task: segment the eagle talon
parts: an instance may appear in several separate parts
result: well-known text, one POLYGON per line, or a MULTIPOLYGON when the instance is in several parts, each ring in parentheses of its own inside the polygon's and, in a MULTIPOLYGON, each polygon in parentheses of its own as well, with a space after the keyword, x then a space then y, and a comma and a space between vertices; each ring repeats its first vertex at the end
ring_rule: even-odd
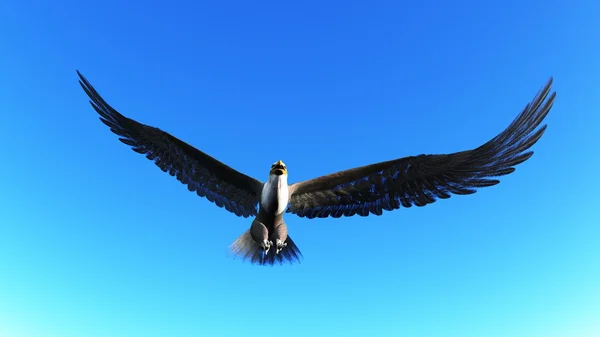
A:
POLYGON ((273 244, 273 242, 272 241, 264 240, 260 245, 263 249, 265 255, 269 254, 268 253, 268 252, 273 244))
POLYGON ((276 245, 277 249, 276 250, 276 254, 279 254, 283 248, 287 246, 287 243, 281 241, 282 240, 278 240, 280 239, 276 240, 276 245))

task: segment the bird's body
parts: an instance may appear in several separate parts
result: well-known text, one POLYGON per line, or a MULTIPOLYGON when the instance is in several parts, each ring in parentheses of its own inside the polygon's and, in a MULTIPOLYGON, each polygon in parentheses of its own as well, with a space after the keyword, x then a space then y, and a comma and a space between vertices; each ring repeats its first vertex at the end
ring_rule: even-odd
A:
POLYGON ((258 214, 253 221, 249 230, 249 236, 245 233, 234 242, 233 248, 236 253, 246 256, 252 260, 260 261, 270 257, 275 258, 284 248, 288 246, 288 241, 292 242, 291 250, 297 254, 301 254, 288 236, 288 231, 287 226, 284 221, 284 213, 287 207, 289 200, 289 192, 287 168, 283 162, 280 160, 272 165, 269 177, 262 187, 258 214), (275 251, 275 255, 268 253, 274 245, 275 251))
POLYGON ((272 165, 267 179, 264 183, 232 168, 168 133, 157 128, 139 123, 122 115, 108 104, 78 71, 81 86, 89 97, 102 122, 120 137, 120 141, 132 147, 134 151, 145 155, 164 171, 174 176, 191 191, 238 216, 253 218, 250 228, 234 241, 231 247, 233 253, 254 263, 272 265, 276 262, 299 262, 302 255, 288 233, 288 229, 284 221, 284 214, 289 213, 309 219, 331 217, 380 215, 387 211, 415 206, 422 207, 441 199, 448 199, 452 194, 463 195, 473 194, 480 188, 492 186, 499 183, 498 177, 512 173, 517 165, 529 159, 534 153, 528 149, 540 139, 547 125, 539 126, 554 104, 555 92, 550 93, 552 78, 505 130, 486 143, 474 149, 447 154, 437 154, 410 156, 350 169, 288 185, 288 167, 280 160, 272 165))

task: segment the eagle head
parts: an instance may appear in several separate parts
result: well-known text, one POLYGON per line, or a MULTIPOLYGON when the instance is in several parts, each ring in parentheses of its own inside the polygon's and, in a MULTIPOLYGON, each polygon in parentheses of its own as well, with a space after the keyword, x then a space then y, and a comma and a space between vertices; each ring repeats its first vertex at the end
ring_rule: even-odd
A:
POLYGON ((272 175, 286 175, 288 174, 286 165, 280 160, 276 162, 271 166, 270 173, 272 175))

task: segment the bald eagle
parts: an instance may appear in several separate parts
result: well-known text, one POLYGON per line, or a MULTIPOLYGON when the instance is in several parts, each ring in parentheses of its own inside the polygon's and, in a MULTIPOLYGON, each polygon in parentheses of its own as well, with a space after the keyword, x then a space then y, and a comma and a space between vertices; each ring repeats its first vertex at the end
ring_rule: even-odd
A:
POLYGON ((382 215, 383 211, 389 211, 414 205, 420 207, 433 203, 438 199, 448 199, 452 194, 466 195, 475 193, 478 188, 493 186, 499 183, 498 177, 515 172, 515 166, 529 159, 534 153, 528 149, 539 140, 546 129, 546 124, 539 127, 553 105, 555 92, 551 93, 552 77, 506 129, 486 143, 474 149, 453 153, 410 156, 350 169, 288 185, 288 168, 281 159, 271 165, 267 181, 263 182, 236 170, 161 129, 140 123, 123 115, 109 105, 78 70, 79 82, 102 121, 125 144, 155 163, 160 168, 187 186, 189 190, 240 217, 254 217, 250 228, 234 241, 230 248, 233 254, 256 264, 268 265, 300 262, 302 254, 290 236, 284 218, 285 212, 310 219, 328 217, 382 215))

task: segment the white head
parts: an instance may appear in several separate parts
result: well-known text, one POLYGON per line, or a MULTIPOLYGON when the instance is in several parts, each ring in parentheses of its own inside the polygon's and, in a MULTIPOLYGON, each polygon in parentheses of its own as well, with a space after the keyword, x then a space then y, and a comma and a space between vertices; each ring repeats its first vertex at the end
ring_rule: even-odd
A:
POLYGON ((280 160, 279 160, 272 165, 270 171, 270 175, 278 175, 276 176, 286 175, 288 174, 286 165, 280 160))

